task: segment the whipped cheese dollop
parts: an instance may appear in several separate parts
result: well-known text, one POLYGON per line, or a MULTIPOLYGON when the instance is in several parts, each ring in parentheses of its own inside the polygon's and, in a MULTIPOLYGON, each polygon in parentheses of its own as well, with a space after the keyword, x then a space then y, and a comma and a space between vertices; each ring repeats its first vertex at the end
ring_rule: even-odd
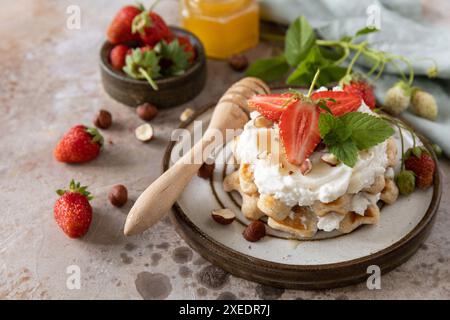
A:
MULTIPOLYGON (((280 150, 280 157, 284 157, 277 124, 270 128, 259 128, 255 126, 255 120, 260 114, 256 112, 252 112, 250 121, 245 125, 244 129, 237 142, 235 153, 241 163, 249 163, 254 176, 254 181, 260 194, 270 194, 284 203, 288 206, 298 205, 303 206, 310 206, 316 201, 327 203, 333 201, 347 193, 355 194, 374 183, 376 177, 385 173, 387 164, 386 141, 379 144, 367 150, 359 152, 358 159, 353 169, 342 163, 334 167, 327 164, 320 159, 324 152, 315 152, 311 155, 312 169, 307 175, 303 175, 298 169, 289 171, 273 161, 273 154, 260 149, 261 136, 271 135, 271 150, 280 150)), ((358 213, 362 211, 363 203, 369 203, 372 199, 360 199, 354 202, 358 213)), ((369 107, 363 102, 357 111, 373 114, 369 107)), ((333 223, 327 220, 322 220, 321 225, 337 224, 335 218, 333 223)))
POLYGON ((339 214, 332 212, 322 217, 318 217, 317 228, 324 231, 329 232, 339 228, 340 222, 344 219, 344 215, 339 214))

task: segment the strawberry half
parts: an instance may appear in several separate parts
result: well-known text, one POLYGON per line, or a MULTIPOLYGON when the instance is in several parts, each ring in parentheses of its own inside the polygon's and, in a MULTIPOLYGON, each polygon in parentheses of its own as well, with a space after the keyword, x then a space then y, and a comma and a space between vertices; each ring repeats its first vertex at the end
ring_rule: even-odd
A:
MULTIPOLYGON (((361 103, 361 98, 358 94, 349 93, 341 91, 322 91, 320 92, 316 92, 311 95, 312 100, 316 102, 321 99, 324 99, 328 108, 331 110, 334 116, 340 116, 347 113, 356 111, 360 107, 361 103)), ((326 110, 319 109, 323 112, 326 110)))
POLYGON ((300 100, 293 103, 288 106, 281 115, 279 124, 281 140, 282 140, 287 158, 290 163, 297 165, 301 165, 314 151, 314 150, 321 140, 318 123, 320 113, 319 109, 314 103, 300 100))
POLYGON ((293 93, 284 93, 280 94, 276 94, 256 95, 249 99, 248 102, 249 107, 256 110, 269 120, 275 121, 279 120, 283 112, 288 106, 293 104, 299 100, 298 96, 293 93))

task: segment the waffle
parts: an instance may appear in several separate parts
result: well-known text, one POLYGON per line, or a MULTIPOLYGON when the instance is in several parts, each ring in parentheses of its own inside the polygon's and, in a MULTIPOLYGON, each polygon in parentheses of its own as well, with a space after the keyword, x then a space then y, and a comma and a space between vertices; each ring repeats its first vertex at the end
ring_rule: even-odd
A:
MULTIPOLYGON (((245 163, 241 163, 239 169, 225 177, 223 184, 225 192, 238 191, 242 197, 242 202, 241 211, 247 219, 253 220, 257 220, 265 216, 268 217, 267 223, 271 228, 288 233, 297 238, 311 238, 317 233, 317 222, 319 217, 324 217, 330 213, 338 214, 343 216, 338 229, 341 233, 348 233, 365 224, 375 224, 379 221, 380 211, 376 204, 370 204, 363 215, 351 211, 352 194, 346 194, 331 202, 327 203, 323 203, 319 201, 314 202, 312 206, 308 207, 301 207, 297 206, 291 207, 286 206, 283 202, 271 195, 259 194, 254 181, 253 173, 249 164, 245 163)), ((397 200, 399 192, 395 183, 392 179, 382 176, 376 178, 373 184, 363 191, 372 194, 376 194, 380 193, 380 199, 387 204, 392 204, 397 200)))
MULTIPOLYGON (((298 238, 312 238, 318 230, 317 223, 319 219, 332 215, 340 215, 342 219, 339 224, 338 231, 348 233, 365 224, 375 224, 379 221, 380 211, 373 199, 379 199, 388 204, 394 203, 398 199, 399 191, 392 178, 382 175, 376 176, 372 185, 360 191, 357 195, 362 195, 369 201, 369 205, 364 212, 353 212, 352 202, 355 195, 348 193, 331 202, 325 203, 316 200, 311 206, 305 207, 295 206, 291 208, 271 194, 259 194, 258 189, 255 183, 251 165, 241 162, 238 169, 226 177, 223 184, 225 191, 230 192, 234 190, 239 192, 242 197, 242 205, 241 209, 245 217, 251 220, 257 220, 266 216, 268 225, 273 229, 285 232, 298 238)), ((269 123, 261 122, 257 140, 260 153, 265 153, 272 163, 280 154, 272 149, 270 144, 272 131, 269 123)), ((386 145, 387 167, 393 167, 398 163, 396 141, 392 138, 388 138, 386 145)), ((279 164, 281 173, 286 174, 299 168, 287 162, 285 157, 281 156, 279 164)), ((258 122, 258 117, 253 120, 258 122)))

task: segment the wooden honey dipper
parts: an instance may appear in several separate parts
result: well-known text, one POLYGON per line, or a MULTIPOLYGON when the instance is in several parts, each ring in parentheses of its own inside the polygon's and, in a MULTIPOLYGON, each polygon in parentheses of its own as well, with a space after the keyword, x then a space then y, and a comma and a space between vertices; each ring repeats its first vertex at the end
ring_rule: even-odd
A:
POLYGON ((213 150, 217 143, 214 134, 219 130, 224 138, 222 143, 227 143, 226 138, 230 139, 229 135, 224 134, 227 129, 238 129, 243 127, 245 123, 249 120, 248 115, 249 109, 246 100, 256 94, 263 94, 271 92, 266 84, 260 80, 256 78, 247 77, 232 85, 226 92, 219 101, 214 110, 210 123, 201 140, 194 145, 190 150, 148 187, 139 197, 131 209, 127 217, 124 228, 124 235, 133 235, 141 233, 159 221, 170 209, 191 179, 196 174, 203 163, 195 163, 194 159, 203 159, 200 161, 204 161, 208 158, 203 155, 203 151, 206 148, 213 150))

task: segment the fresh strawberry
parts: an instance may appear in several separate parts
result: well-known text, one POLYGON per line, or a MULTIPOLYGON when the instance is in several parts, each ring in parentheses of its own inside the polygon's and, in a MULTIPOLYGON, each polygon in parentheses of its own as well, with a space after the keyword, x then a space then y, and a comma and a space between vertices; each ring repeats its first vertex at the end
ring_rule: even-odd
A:
POLYGON ((125 60, 126 56, 130 49, 128 46, 120 44, 121 45, 117 45, 111 50, 110 55, 110 62, 114 69, 118 70, 122 70, 122 69, 125 65, 125 60))
POLYGON ((347 84, 344 84, 343 89, 346 92, 359 95, 370 109, 374 109, 375 107, 375 97, 373 87, 365 81, 361 80, 357 81, 351 81, 347 84))
MULTIPOLYGON (((144 45, 146 46, 139 47, 139 48, 142 53, 153 50, 153 47, 152 46, 144 45)), ((129 48, 127 51, 126 55, 131 55, 134 49, 133 48, 129 48)))
POLYGON ((130 42, 135 41, 139 41, 140 39, 139 35, 132 33, 132 23, 135 17, 139 15, 143 10, 143 8, 129 5, 122 8, 116 15, 109 26, 107 32, 107 38, 110 43, 114 44, 118 44, 130 42))
POLYGON ((196 56, 196 52, 194 47, 190 41, 188 37, 182 36, 177 36, 176 38, 181 46, 183 47, 184 51, 188 53, 189 55, 189 62, 191 63, 195 60, 196 56))
POLYGON ((405 155, 405 168, 414 172, 416 179, 416 186, 422 189, 425 189, 429 187, 433 184, 433 179, 436 166, 434 160, 426 150, 419 147, 408 149, 405 155))
POLYGON ((139 35, 141 40, 144 44, 152 46, 156 45, 159 41, 164 40, 169 42, 174 39, 174 35, 166 24, 164 20, 155 12, 150 10, 148 11, 144 11, 135 17, 132 24, 132 32, 139 35))
POLYGON ((59 162, 76 163, 86 162, 94 159, 99 155, 103 142, 103 138, 96 128, 89 128, 83 125, 78 125, 71 128, 62 138, 59 142, 54 151, 54 156, 59 162))
POLYGON ((92 217, 92 208, 89 202, 92 198, 87 190, 87 186, 80 186, 80 183, 76 183, 73 179, 70 183, 69 190, 57 190, 57 194, 61 197, 55 202, 54 209, 54 217, 57 223, 64 232, 71 238, 79 238, 86 234, 91 223, 92 217))
POLYGON ((289 105, 293 104, 299 100, 299 96, 293 93, 283 93, 281 94, 274 94, 256 95, 248 100, 248 104, 251 109, 255 109, 265 117, 270 120, 275 121, 279 120, 283 112, 289 105))
POLYGON ((304 100, 300 100, 291 104, 285 109, 280 118, 279 126, 281 139, 283 144, 288 161, 293 164, 300 165, 314 152, 314 150, 321 140, 318 123, 320 113, 318 107, 312 102, 304 100))
MULTIPOLYGON (((341 91, 322 91, 313 93, 311 97, 313 101, 317 101, 323 99, 327 106, 331 111, 334 116, 339 116, 347 113, 356 111, 360 107, 361 103, 361 97, 358 95, 341 91)), ((323 113, 327 111, 320 109, 323 113)))

